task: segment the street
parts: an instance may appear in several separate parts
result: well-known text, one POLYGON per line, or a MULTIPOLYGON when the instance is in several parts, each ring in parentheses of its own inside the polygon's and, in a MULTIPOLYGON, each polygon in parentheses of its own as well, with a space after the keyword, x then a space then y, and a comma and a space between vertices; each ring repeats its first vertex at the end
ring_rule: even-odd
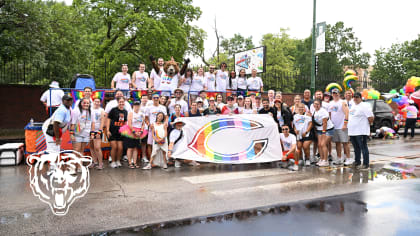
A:
MULTIPOLYGON (((251 164, 247 165, 228 165, 206 164, 196 167, 185 165, 177 169, 171 167, 167 170, 156 168, 148 171, 135 169, 122 168, 116 169, 106 168, 101 171, 91 169, 91 183, 88 193, 82 198, 75 201, 66 216, 55 216, 47 205, 34 196, 29 185, 28 165, 0 167, 0 201, 2 202, 0 212, 0 235, 25 235, 32 234, 41 235, 88 234, 103 232, 125 234, 154 232, 163 235, 196 235, 198 231, 205 235, 212 235, 208 225, 193 232, 173 226, 185 221, 188 225, 194 222, 211 222, 208 218, 222 216, 250 209, 267 209, 274 206, 292 206, 295 210, 299 202, 310 202, 333 197, 350 196, 355 193, 380 194, 398 190, 402 182, 411 190, 410 182, 418 189, 420 179, 415 179, 420 173, 420 135, 413 139, 383 140, 373 140, 369 142, 371 170, 361 171, 348 167, 332 167, 320 168, 313 166, 301 168, 296 172, 278 168, 276 163, 251 164), (172 229, 166 229, 164 225, 172 225, 172 229), (413 167, 414 171, 406 171, 413 167)), ((272 229, 265 233, 282 232, 293 234, 292 230, 272 229)), ((360 234, 371 234, 379 231, 365 231, 361 228, 360 234)), ((353 197, 359 201, 372 201, 359 196, 353 197)), ((407 221, 419 223, 418 215, 407 221)), ((366 221, 362 223, 369 228, 373 221, 366 221)), ((311 222, 310 214, 305 214, 305 221, 311 222)), ((380 231, 388 235, 394 232, 380 231)), ((399 196, 392 195, 397 202, 399 196)), ((294 213, 287 217, 296 218, 294 213)), ((332 229, 326 232, 337 233, 332 229)), ((350 230, 344 234, 353 234, 350 230)), ((308 232, 303 230, 295 232, 308 232)))

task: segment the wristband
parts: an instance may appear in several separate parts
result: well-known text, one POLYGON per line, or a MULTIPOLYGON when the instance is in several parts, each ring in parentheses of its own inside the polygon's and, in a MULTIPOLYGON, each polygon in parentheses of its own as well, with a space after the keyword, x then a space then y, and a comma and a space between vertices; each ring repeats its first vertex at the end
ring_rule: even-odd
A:
POLYGON ((326 133, 326 131, 324 130, 322 130, 322 133, 326 133))

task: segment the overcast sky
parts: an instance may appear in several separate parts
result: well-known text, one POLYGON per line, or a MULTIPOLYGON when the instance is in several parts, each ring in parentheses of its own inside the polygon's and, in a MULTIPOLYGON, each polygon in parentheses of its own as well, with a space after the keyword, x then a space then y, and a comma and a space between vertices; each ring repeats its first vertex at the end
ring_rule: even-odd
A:
MULTIPOLYGON (((252 36, 255 45, 259 46, 263 34, 270 33, 278 33, 280 28, 289 28, 288 34, 293 38, 302 39, 307 37, 311 34, 313 11, 313 0, 216 0, 193 0, 193 5, 200 7, 203 13, 200 19, 193 23, 206 31, 208 35, 205 45, 205 54, 208 58, 216 48, 216 41, 213 28, 215 16, 220 34, 227 38, 232 37, 236 32, 246 37, 252 36)), ((354 0, 350 1, 344 0, 317 0, 316 22, 324 21, 328 24, 334 24, 338 21, 343 21, 346 27, 352 27, 355 34, 362 42, 362 50, 369 53, 373 56, 375 50, 381 47, 388 48, 394 43, 399 43, 409 40, 415 40, 420 32, 420 0, 354 0)), ((73 0, 65 0, 70 5, 73 0)))

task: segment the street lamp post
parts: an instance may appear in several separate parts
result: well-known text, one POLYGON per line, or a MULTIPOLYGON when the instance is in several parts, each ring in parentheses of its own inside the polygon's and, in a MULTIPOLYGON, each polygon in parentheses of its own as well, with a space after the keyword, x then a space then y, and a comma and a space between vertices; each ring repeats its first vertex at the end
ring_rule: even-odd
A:
POLYGON ((314 94, 315 90, 315 68, 316 60, 315 56, 316 44, 315 32, 316 22, 316 0, 313 0, 313 17, 312 36, 312 41, 311 60, 311 93, 314 94))

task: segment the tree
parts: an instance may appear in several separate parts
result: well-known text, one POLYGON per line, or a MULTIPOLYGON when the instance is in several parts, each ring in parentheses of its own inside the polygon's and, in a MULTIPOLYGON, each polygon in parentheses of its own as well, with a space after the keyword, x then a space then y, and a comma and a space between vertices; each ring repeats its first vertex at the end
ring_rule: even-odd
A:
POLYGON ((372 86, 376 89, 383 92, 387 92, 392 89, 398 89, 404 86, 405 83, 408 78, 407 73, 407 66, 403 63, 410 60, 408 56, 408 49, 410 43, 406 42, 401 44, 394 44, 388 49, 381 48, 381 49, 375 51, 375 62, 373 66, 373 69, 370 75, 370 79, 372 80, 372 86))
POLYGON ((224 53, 231 57, 237 52, 243 51, 254 48, 255 47, 252 40, 252 36, 251 36, 247 38, 243 37, 240 33, 235 33, 233 37, 231 38, 222 38, 220 45, 222 49, 222 53, 224 53))
POLYGON ((420 76, 420 34, 419 34, 417 39, 414 40, 408 43, 406 53, 407 51, 407 58, 404 59, 403 64, 407 69, 407 78, 409 78, 412 76, 420 76))
POLYGON ((293 79, 287 79, 287 75, 295 71, 294 67, 296 51, 297 40, 291 38, 287 33, 287 29, 280 29, 280 34, 271 34, 271 33, 263 35, 261 43, 262 45, 266 46, 266 74, 264 82, 269 88, 278 88, 280 87, 282 91, 286 92, 290 92, 294 90, 295 82, 293 79))
MULTIPOLYGON (((327 24, 326 35, 326 52, 318 54, 319 59, 318 62, 318 76, 342 76, 345 65, 354 69, 361 68, 367 68, 369 63, 370 55, 362 52, 361 42, 355 35, 352 28, 346 28, 343 22, 337 22, 334 26, 327 24)), ((297 49, 295 68, 302 74, 310 76, 311 64, 311 48, 312 36, 298 42, 297 49)))

